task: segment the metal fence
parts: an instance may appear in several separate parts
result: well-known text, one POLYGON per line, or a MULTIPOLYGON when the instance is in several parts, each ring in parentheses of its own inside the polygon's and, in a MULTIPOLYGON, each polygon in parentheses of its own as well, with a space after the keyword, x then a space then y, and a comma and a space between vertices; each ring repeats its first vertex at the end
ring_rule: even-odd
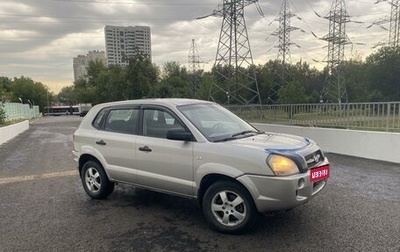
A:
POLYGON ((19 120, 29 119, 36 118, 40 116, 39 106, 30 106, 29 104, 15 103, 5 103, 1 104, 0 102, 0 107, 5 111, 6 117, 6 121, 19 120))
MULTIPOLYGON (((331 103, 309 104, 293 104, 271 105, 231 105, 226 107, 236 114, 250 122, 255 123, 278 124, 299 126, 320 127, 350 129, 393 132, 400 132, 400 102, 383 102, 381 103, 349 103, 335 104, 331 103)), ((15 103, 4 103, 2 106, 6 113, 6 121, 36 118, 40 116, 39 107, 35 106, 31 107, 27 104, 15 103)))
POLYGON ((226 107, 231 111, 250 122, 273 124, 294 125, 300 126, 321 127, 364 130, 394 132, 400 132, 400 102, 387 102, 383 103, 350 103, 334 104, 330 103, 310 104, 265 105, 244 105, 240 106, 232 105, 226 107))

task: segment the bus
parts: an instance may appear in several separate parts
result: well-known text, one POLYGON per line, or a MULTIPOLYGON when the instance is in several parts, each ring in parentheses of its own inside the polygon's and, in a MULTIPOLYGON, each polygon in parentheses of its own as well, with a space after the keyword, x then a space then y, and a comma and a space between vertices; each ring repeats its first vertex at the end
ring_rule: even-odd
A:
POLYGON ((79 104, 75 105, 56 105, 44 108, 43 115, 48 116, 52 116, 71 115, 75 115, 84 116, 89 111, 92 106, 91 104, 79 104))

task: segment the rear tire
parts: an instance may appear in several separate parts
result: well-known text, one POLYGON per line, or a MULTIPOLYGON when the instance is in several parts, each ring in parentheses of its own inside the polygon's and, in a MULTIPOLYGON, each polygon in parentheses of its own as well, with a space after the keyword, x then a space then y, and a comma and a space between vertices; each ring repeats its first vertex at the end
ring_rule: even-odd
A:
POLYGON ((236 183, 228 181, 219 181, 210 186, 205 193, 202 206, 204 214, 213 229, 223 233, 236 234, 244 232, 249 230, 253 227, 258 215, 257 211, 252 198, 248 191, 242 186, 236 183))
POLYGON ((81 178, 84 189, 88 195, 92 198, 97 199, 104 199, 108 197, 112 193, 114 189, 114 183, 110 182, 104 170, 101 165, 96 162, 92 161, 87 161, 83 166, 81 174, 81 178))

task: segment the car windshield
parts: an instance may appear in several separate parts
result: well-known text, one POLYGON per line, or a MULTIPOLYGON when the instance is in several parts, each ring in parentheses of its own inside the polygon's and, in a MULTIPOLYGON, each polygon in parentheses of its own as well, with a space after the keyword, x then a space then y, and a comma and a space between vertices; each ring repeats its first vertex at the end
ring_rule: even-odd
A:
POLYGON ((259 131, 243 120, 228 110, 217 104, 196 104, 192 105, 186 105, 178 107, 178 108, 205 137, 210 141, 215 142, 226 141, 250 136, 261 133, 259 131))

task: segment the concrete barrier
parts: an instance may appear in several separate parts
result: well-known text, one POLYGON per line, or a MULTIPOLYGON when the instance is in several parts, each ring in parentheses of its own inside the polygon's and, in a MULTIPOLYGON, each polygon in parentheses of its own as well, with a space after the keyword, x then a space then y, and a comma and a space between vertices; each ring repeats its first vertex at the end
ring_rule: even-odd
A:
POLYGON ((25 120, 25 121, 15 124, 7 126, 1 127, 0 128, 0 145, 7 141, 8 141, 21 133, 29 129, 29 120, 25 120))
POLYGON ((303 136, 311 139, 317 142, 324 151, 334 153, 376 160, 400 163, 400 133, 377 132, 349 130, 335 129, 319 128, 301 127, 254 123, 253 125, 261 131, 283 133, 303 136))
MULTIPOLYGON (((324 151, 334 153, 376 160, 398 163, 400 163, 400 133, 375 132, 367 131, 345 130, 339 129, 317 128, 290 126, 253 123, 255 127, 262 131, 271 132, 275 132, 303 136, 312 139, 318 143, 324 151)), ((28 129, 29 129, 29 121, 27 120, 20 123, 4 127, 0 127, 0 144, 1 144, 9 140, 28 129)))

